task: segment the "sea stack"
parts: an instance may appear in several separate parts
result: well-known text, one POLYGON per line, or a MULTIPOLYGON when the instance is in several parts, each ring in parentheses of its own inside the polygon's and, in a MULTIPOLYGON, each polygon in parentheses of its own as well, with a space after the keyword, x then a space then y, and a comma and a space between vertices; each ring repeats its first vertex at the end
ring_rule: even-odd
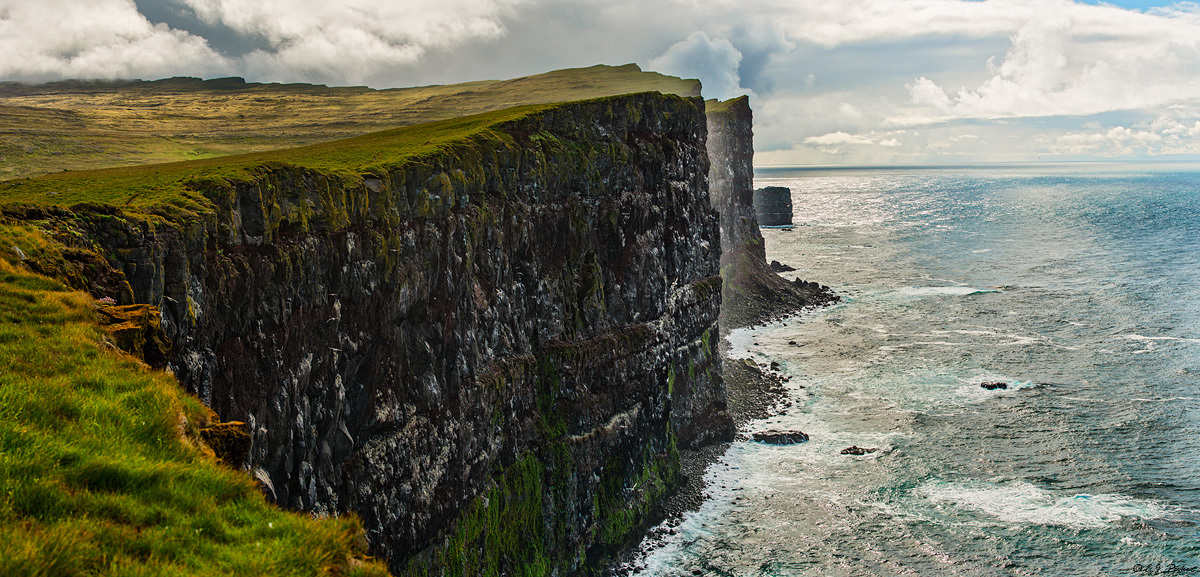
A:
POLYGON ((753 203, 760 226, 792 226, 792 211, 791 192, 789 188, 785 187, 770 186, 754 190, 753 197, 753 203))

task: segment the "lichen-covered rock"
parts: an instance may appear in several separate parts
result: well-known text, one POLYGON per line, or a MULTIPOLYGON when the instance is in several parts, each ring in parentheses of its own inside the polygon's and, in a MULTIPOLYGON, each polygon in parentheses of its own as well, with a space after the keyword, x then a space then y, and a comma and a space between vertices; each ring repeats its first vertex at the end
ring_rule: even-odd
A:
POLYGON ((100 302, 97 307, 100 324, 116 347, 154 367, 162 367, 167 363, 172 349, 170 340, 164 332, 161 323, 159 310, 155 306, 145 304, 115 305, 100 302))
POLYGON ((193 183, 217 208, 191 222, 142 221, 115 210, 79 212, 76 222, 128 281, 137 301, 160 307, 162 328, 174 343, 169 366, 186 386, 225 419, 246 422, 253 442, 245 463, 279 504, 319 515, 354 511, 363 518, 374 553, 388 558, 395 573, 463 574, 572 573, 633 536, 677 479, 679 447, 731 436, 717 346, 721 288, 717 215, 708 202, 705 107, 699 99, 643 94, 559 105, 395 167, 361 174, 270 164, 249 181, 193 183))
POLYGON ((238 467, 246 460, 251 448, 252 438, 246 430, 246 424, 239 421, 228 421, 224 422, 213 422, 198 431, 200 436, 213 452, 214 456, 231 466, 238 467))

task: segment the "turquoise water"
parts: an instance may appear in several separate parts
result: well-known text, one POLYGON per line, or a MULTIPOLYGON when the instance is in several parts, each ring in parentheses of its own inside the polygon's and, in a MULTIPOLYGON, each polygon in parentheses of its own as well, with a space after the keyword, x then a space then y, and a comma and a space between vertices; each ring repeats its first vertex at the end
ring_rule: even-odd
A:
POLYGON ((735 356, 780 363, 790 379, 792 405, 784 415, 750 424, 750 430, 785 427, 807 431, 812 441, 791 447, 739 442, 707 474, 711 499, 636 565, 642 575, 998 575, 1200 575, 1200 172, 1114 167, 780 171, 759 173, 755 184, 791 187, 797 228, 764 231, 768 256, 798 268, 784 275, 827 283, 845 298, 841 305, 729 336, 735 356), (839 454, 851 444, 880 450, 860 457, 839 454), (1008 390, 984 391, 981 381, 1009 382, 1008 390))

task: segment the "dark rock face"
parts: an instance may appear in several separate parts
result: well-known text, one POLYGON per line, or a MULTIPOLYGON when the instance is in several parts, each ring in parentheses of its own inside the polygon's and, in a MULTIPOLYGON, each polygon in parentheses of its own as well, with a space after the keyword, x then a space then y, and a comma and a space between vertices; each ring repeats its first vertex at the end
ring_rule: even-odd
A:
POLYGON ((283 506, 324 515, 353 511, 362 517, 374 552, 389 559, 394 572, 517 574, 535 565, 568 574, 629 538, 676 481, 679 448, 733 437, 716 346, 721 290, 717 216, 709 204, 705 117, 701 100, 652 94, 567 104, 508 124, 501 143, 472 141, 405 166, 373 174, 351 175, 282 166, 266 169, 252 181, 197 185, 217 209, 194 223, 166 225, 112 215, 81 215, 88 233, 125 272, 138 302, 157 305, 172 346, 170 366, 185 385, 225 419, 245 422, 254 441, 244 464, 283 506))
POLYGON ((777 273, 782 272, 791 272, 796 270, 796 269, 786 264, 781 263, 776 260, 772 260, 769 266, 772 271, 777 273))
POLYGON ((770 430, 763 432, 758 432, 751 434, 754 441, 770 444, 783 445, 795 444, 809 441, 809 436, 801 431, 797 430, 777 431, 779 430, 770 430))
POLYGON ((708 130, 708 151, 711 161, 709 180, 711 205, 720 212, 721 242, 721 275, 724 280, 723 289, 722 327, 746 326, 782 312, 836 301, 838 297, 817 285, 789 283, 769 268, 765 256, 765 246, 754 205, 753 172, 753 115, 746 96, 724 102, 709 101, 707 110, 708 130))
POLYGON ((753 190, 753 204, 759 224, 763 226, 790 226, 793 222, 793 211, 790 188, 771 186, 753 190))

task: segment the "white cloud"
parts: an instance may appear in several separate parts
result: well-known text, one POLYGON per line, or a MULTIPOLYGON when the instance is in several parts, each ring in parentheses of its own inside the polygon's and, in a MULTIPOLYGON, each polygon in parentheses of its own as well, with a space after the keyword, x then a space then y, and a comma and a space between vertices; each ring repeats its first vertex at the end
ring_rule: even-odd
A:
POLYGON ((1052 151, 1062 154, 1091 154, 1111 157, 1141 154, 1152 156, 1182 154, 1200 154, 1200 110, 1184 108, 1172 110, 1150 122, 1140 126, 1127 127, 1120 125, 1105 129, 1096 123, 1085 123, 1086 132, 1069 132, 1057 136, 1049 147, 1052 151))
POLYGON ((804 140, 806 144, 822 146, 831 146, 853 144, 873 144, 874 140, 869 137, 858 135, 853 135, 840 131, 819 136, 809 137, 804 140))
POLYGON ((207 74, 223 69, 227 62, 210 48, 206 40, 165 26, 152 24, 138 12, 132 0, 95 0, 84 2, 69 0, 0 0, 0 78, 36 81, 61 78, 165 77, 187 70, 195 74, 207 74))
POLYGON ((1200 83, 1193 72, 1200 63, 1200 23, 1179 17, 1169 17, 1124 11, 1109 7, 1092 7, 1059 2, 1050 4, 1041 14, 1028 18, 1011 36, 1011 46, 998 67, 989 61, 990 77, 975 89, 960 89, 954 97, 949 97, 941 86, 923 75, 907 86, 913 108, 894 119, 897 124, 914 123, 913 118, 935 123, 957 118, 1002 118, 1097 114, 1110 111, 1152 108, 1200 98, 1200 83))
POLYGON ((262 38, 270 47, 245 55, 247 72, 260 78, 357 83, 381 69, 396 65, 416 63, 428 50, 450 48, 467 41, 495 40, 505 33, 501 18, 509 13, 520 0, 341 0, 334 2, 326 0, 177 0, 189 7, 204 21, 225 26, 246 35, 262 38))
POLYGON ((816 136, 808 137, 804 140, 804 144, 829 153, 837 154, 842 152, 844 146, 879 146, 889 148, 901 147, 902 143, 896 136, 908 134, 904 131, 895 131, 885 134, 891 138, 882 138, 874 132, 867 134, 852 134, 841 131, 816 136))
POLYGON ((845 118, 855 120, 864 118, 863 113, 858 108, 851 104, 846 102, 844 102, 839 105, 838 109, 839 115, 845 118))
POLYGON ((748 93, 747 89, 742 87, 738 69, 743 54, 728 40, 723 38, 713 38, 703 32, 695 32, 685 39, 673 45, 661 56, 652 60, 649 66, 654 70, 667 74, 688 78, 698 78, 702 84, 705 97, 722 100, 748 93))

